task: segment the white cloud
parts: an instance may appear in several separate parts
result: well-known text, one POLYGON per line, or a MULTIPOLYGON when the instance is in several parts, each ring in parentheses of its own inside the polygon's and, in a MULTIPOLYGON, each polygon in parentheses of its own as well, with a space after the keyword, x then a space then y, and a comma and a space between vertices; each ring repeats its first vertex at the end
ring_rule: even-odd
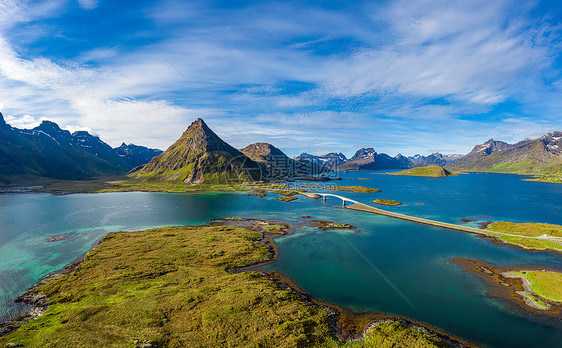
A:
POLYGON ((4 116, 6 123, 7 123, 14 127, 22 129, 30 129, 38 126, 44 119, 37 119, 29 115, 24 115, 20 117, 18 117, 11 115, 6 115, 4 116))
POLYGON ((96 0, 77 0, 78 4, 79 2, 80 7, 86 10, 88 10, 96 8, 98 4, 98 1, 96 0))

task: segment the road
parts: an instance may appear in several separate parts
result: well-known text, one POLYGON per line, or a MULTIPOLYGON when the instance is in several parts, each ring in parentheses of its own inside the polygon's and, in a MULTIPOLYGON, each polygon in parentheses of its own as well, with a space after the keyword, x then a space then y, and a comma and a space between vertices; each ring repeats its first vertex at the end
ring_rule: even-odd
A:
POLYGON ((384 210, 370 206, 349 198, 340 195, 311 192, 304 195, 310 198, 331 197, 335 197, 340 199, 344 202, 352 202, 353 204, 345 208, 361 211, 368 212, 409 221, 455 230, 488 236, 501 235, 523 238, 549 240, 555 242, 562 242, 562 237, 558 237, 546 235, 536 236, 524 236, 500 232, 488 231, 476 228, 437 221, 428 219, 420 218, 384 210))

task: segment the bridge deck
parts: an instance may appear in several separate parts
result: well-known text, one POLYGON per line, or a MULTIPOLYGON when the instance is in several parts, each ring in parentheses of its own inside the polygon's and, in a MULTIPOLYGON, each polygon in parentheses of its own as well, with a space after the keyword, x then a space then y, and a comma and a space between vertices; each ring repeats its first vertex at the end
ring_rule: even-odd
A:
POLYGON ((376 208, 342 196, 333 194, 309 193, 305 196, 312 198, 318 198, 322 196, 332 196, 341 199, 345 202, 347 201, 355 203, 345 208, 366 212, 373 213, 394 218, 415 222, 448 229, 484 235, 490 237, 501 235, 512 236, 520 238, 541 239, 545 239, 557 242, 562 241, 562 237, 557 237, 545 235, 541 236, 524 236, 492 231, 487 231, 472 227, 464 226, 427 219, 415 217, 403 214, 388 211, 376 208), (313 194, 317 196, 312 197, 313 194))

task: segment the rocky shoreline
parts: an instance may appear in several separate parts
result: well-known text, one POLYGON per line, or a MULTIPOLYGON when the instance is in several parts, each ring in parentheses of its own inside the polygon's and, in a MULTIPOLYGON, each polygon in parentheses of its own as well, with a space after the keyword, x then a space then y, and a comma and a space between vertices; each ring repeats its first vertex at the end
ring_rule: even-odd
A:
POLYGON ((538 315, 547 316, 553 319, 562 320, 562 303, 556 302, 540 297, 540 300, 546 304, 545 308, 535 304, 530 297, 539 298, 532 290, 526 280, 521 280, 521 277, 510 276, 510 272, 529 271, 547 271, 560 272, 560 270, 552 269, 547 267, 539 266, 501 267, 493 266, 481 261, 457 257, 451 260, 459 265, 462 269, 477 276, 493 288, 488 294, 488 296, 494 297, 512 305, 515 308, 523 312, 531 312, 538 315))
POLYGON ((0 337, 8 334, 18 329, 22 325, 28 321, 43 315, 49 306, 49 298, 46 296, 35 291, 38 287, 47 283, 52 280, 64 275, 73 273, 79 266, 84 259, 84 256, 78 260, 68 265, 61 270, 49 273, 24 292, 14 299, 13 303, 19 303, 34 306, 31 310, 0 323, 0 337))

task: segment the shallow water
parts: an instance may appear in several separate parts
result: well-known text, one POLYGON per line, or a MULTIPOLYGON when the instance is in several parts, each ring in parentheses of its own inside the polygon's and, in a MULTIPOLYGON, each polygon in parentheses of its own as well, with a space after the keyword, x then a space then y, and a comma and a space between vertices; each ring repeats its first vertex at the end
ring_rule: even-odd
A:
MULTIPOLYGON (((304 198, 288 203, 275 201, 273 193, 262 199, 234 193, 212 194, 111 193, 56 196, 44 194, 0 194, 0 317, 17 313, 21 308, 14 307, 11 300, 45 274, 58 269, 80 257, 108 232, 122 230, 134 230, 171 225, 205 224, 212 218, 231 216, 254 217, 292 222, 300 221, 301 214, 358 226, 358 231, 321 231, 307 227, 297 228, 294 234, 277 239, 280 251, 279 261, 266 267, 288 275, 305 290, 318 298, 361 311, 378 311, 408 316, 483 345, 502 347, 532 346, 555 347, 562 343, 562 325, 557 321, 521 313, 509 304, 485 296, 489 287, 476 277, 463 271, 449 259, 459 256, 478 259, 498 266, 541 265, 562 269, 562 257, 552 252, 533 253, 495 244, 478 236, 356 211, 336 209, 342 202, 330 197, 326 202, 304 198), (60 241, 46 242, 54 236, 64 236, 60 241)), ((346 180, 327 183, 341 185, 361 185, 383 189, 382 193, 358 194, 346 192, 341 195, 367 203, 376 198, 388 198, 404 202, 404 206, 384 208, 402 213, 460 224, 459 218, 474 217, 476 221, 467 224, 475 225, 479 222, 504 220, 561 223, 562 185, 522 181, 520 176, 489 174, 472 174, 440 179, 377 175, 369 172, 352 172, 343 175, 346 180)))

